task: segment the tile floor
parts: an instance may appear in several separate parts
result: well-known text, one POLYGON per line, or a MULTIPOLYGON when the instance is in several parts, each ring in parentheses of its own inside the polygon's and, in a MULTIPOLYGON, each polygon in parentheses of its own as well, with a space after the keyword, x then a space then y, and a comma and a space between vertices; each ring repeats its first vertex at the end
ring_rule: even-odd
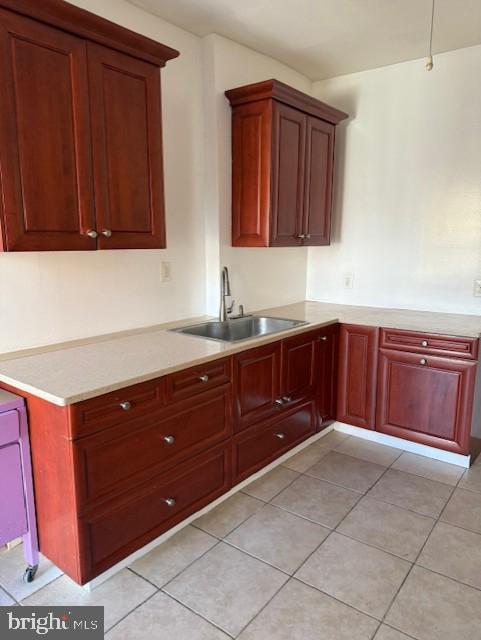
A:
POLYGON ((170 640, 383 640, 479 640, 481 636, 481 460, 468 470, 333 432, 251 485, 91 592, 85 592, 44 559, 36 579, 30 586, 21 583, 23 561, 20 547, 0 553, 0 604, 104 604, 107 640, 133 640, 148 637, 170 640))

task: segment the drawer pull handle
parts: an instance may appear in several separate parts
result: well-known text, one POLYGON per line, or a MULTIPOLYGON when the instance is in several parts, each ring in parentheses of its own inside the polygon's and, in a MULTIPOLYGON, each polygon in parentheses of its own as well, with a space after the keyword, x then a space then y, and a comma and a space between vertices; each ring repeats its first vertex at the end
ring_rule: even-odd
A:
POLYGON ((121 403, 120 401, 120 407, 123 409, 121 410, 127 411, 131 409, 131 402, 127 401, 122 401, 121 403))
POLYGON ((202 382, 208 382, 209 380, 209 376, 205 374, 206 375, 203 375, 199 376, 199 380, 202 382))
POLYGON ((284 400, 283 398, 279 398, 275 400, 275 404, 278 406, 283 406, 284 404, 284 400))
POLYGON ((280 399, 282 399, 283 403, 288 403, 292 402, 292 397, 290 396, 284 396, 280 399))
POLYGON ((421 345, 423 347, 427 347, 428 345, 428 341, 426 340, 422 340, 421 345))
POLYGON ((320 340, 323 341, 327 341, 328 339, 328 337, 324 335, 320 337, 320 340))
POLYGON ((170 445, 174 444, 175 440, 175 437, 171 435, 168 435, 163 437, 163 441, 168 445, 170 445))
POLYGON ((420 360, 420 364, 422 365, 426 365, 427 364, 427 360, 425 358, 421 358, 420 360))
POLYGON ((281 440, 285 439, 286 436, 285 433, 279 432, 274 434, 276 438, 280 439, 281 440))
POLYGON ((173 498, 169 498, 166 498, 163 500, 167 506, 171 508, 175 506, 176 504, 176 500, 173 498))

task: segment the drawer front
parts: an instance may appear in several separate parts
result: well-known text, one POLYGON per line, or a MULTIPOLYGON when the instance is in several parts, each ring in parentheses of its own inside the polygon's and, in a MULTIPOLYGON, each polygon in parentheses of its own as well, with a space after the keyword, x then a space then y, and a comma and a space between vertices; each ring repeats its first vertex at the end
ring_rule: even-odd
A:
POLYGON ((444 356, 449 357, 455 357, 472 360, 476 360, 478 357, 479 340, 476 338, 458 337, 435 334, 396 330, 383 328, 381 331, 381 347, 402 351, 406 351, 444 356))
POLYGON ((20 434, 20 428, 19 415, 16 410, 12 410, 0 414, 0 446, 2 446, 19 440, 20 434))
POLYGON ((239 482, 278 457, 307 438, 316 433, 317 425, 316 409, 315 402, 311 401, 300 406, 282 418, 252 428, 235 438, 233 444, 233 467, 234 483, 239 482))
POLYGON ((81 521, 81 526, 89 553, 90 561, 84 569, 84 580, 88 580, 131 553, 229 490, 231 483, 230 452, 228 446, 219 446, 179 467, 173 472, 157 477, 149 482, 143 490, 130 499, 126 499, 97 515, 81 521))
POLYGON ((232 433, 232 417, 230 384, 219 389, 215 389, 175 406, 175 411, 166 412, 161 416, 136 424, 123 425, 80 440, 75 443, 74 448, 80 474, 79 486, 81 494, 81 500, 84 504, 112 493, 118 494, 172 466, 181 460, 201 452, 229 437, 232 433))
POLYGON ((13 444, 0 449, 0 487, 2 488, 0 492, 0 545, 4 544, 26 533, 27 529, 27 524, 21 462, 20 449, 19 444, 13 444))
POLYGON ((186 399, 210 389, 227 383, 231 381, 231 359, 227 358, 190 368, 167 376, 166 381, 167 398, 169 402, 175 402, 182 399, 186 399))
POLYGON ((73 438, 93 433, 112 426, 125 423, 161 409, 165 403, 163 388, 164 384, 163 378, 129 387, 88 400, 77 403, 71 406, 71 433, 73 438))

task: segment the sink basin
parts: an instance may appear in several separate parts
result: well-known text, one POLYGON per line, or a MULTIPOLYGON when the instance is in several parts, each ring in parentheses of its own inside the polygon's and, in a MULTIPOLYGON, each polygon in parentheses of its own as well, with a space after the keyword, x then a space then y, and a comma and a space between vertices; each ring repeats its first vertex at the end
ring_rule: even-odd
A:
POLYGON ((303 321, 280 318, 267 317, 261 316, 248 316, 229 320, 225 322, 217 321, 211 321, 196 325, 175 329, 172 331, 201 337, 226 342, 235 342, 252 338, 285 331, 307 323, 303 321))

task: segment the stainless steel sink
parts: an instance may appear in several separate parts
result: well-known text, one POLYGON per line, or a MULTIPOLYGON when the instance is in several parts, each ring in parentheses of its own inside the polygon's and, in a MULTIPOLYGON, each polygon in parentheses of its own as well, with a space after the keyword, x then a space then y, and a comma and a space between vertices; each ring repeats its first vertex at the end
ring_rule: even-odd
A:
POLYGON ((297 320, 259 316, 245 316, 247 317, 236 318, 225 321, 211 321, 200 324, 174 329, 172 331, 225 342, 235 342, 252 338, 280 332, 308 323, 297 320))

